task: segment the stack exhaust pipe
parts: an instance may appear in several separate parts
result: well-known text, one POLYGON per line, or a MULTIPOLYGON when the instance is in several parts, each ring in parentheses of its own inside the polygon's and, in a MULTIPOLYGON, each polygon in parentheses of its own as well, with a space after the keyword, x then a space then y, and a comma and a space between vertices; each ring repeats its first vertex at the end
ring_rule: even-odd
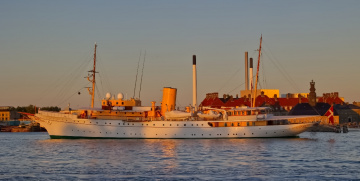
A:
POLYGON ((198 109, 197 106, 197 79, 196 64, 196 55, 193 55, 193 106, 196 113, 198 109))
POLYGON ((249 71, 250 77, 250 81, 251 91, 253 88, 253 58, 250 58, 250 67, 249 71))
POLYGON ((248 63, 248 53, 246 50, 245 55, 245 90, 249 90, 249 79, 248 68, 249 70, 248 63))

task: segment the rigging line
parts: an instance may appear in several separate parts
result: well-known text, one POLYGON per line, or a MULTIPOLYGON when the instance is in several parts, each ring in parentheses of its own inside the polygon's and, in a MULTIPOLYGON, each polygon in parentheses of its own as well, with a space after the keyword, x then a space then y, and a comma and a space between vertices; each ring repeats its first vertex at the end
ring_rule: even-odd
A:
POLYGON ((144 55, 142 69, 142 71, 140 83, 139 97, 140 100, 140 96, 142 85, 143 74, 145 62, 146 52, 146 51, 145 49, 144 55))
POLYGON ((236 72, 232 74, 231 78, 226 81, 220 88, 218 91, 219 92, 229 83, 240 70, 240 67, 236 72))
POLYGON ((261 61, 262 67, 262 74, 263 84, 264 88, 267 88, 266 79, 266 75, 265 68, 263 67, 265 67, 264 63, 264 59, 262 58, 263 61, 261 61))
POLYGON ((57 95, 54 99, 57 97, 61 99, 62 97, 66 97, 65 96, 70 89, 68 88, 73 87, 73 84, 77 83, 75 82, 80 80, 73 78, 72 77, 72 76, 79 77, 80 77, 80 74, 84 71, 80 71, 80 69, 85 69, 86 67, 86 65, 84 64, 82 65, 76 69, 74 70, 76 71, 71 74, 68 75, 66 79, 70 80, 66 82, 64 82, 61 86, 60 84, 61 88, 58 92, 57 95))
POLYGON ((88 65, 89 65, 90 60, 86 60, 88 61, 85 61, 70 74, 65 78, 70 81, 64 82, 64 84, 58 93, 58 96, 63 96, 66 90, 69 90, 67 89, 73 85, 76 80, 76 79, 72 77, 80 77, 80 76, 84 71, 87 66, 88 65))
POLYGON ((243 83, 239 85, 227 93, 228 94, 229 94, 240 87, 241 86, 245 84, 246 83, 243 83))
POLYGON ((97 85, 95 85, 95 87, 98 93, 97 94, 99 100, 101 100, 101 97, 99 89, 97 85))
POLYGON ((135 94, 137 82, 137 78, 138 74, 139 64, 141 59, 141 55, 142 51, 140 49, 140 54, 138 63, 137 68, 137 70, 135 82, 134 91, 133 98, 135 98, 135 94))
POLYGON ((269 57, 270 60, 279 71, 283 76, 296 91, 299 91, 300 90, 296 85, 289 75, 286 74, 285 70, 284 70, 278 67, 280 66, 277 64, 269 57))
POLYGON ((110 83, 108 76, 107 71, 105 71, 105 68, 102 68, 107 66, 103 66, 101 59, 100 61, 97 61, 98 63, 101 74, 99 73, 102 89, 103 93, 105 93, 105 91, 104 87, 106 86, 106 88, 110 90, 110 92, 113 92, 113 90, 110 83), (103 81, 104 81, 106 85, 105 86, 103 85, 103 81))
POLYGON ((266 45, 266 47, 269 51, 270 53, 274 58, 276 62, 280 67, 282 70, 283 68, 284 73, 289 77, 290 81, 294 82, 293 83, 294 88, 293 86, 293 88, 300 92, 300 90, 293 80, 291 76, 290 75, 278 60, 274 55, 270 49, 270 47, 269 49, 266 45))
POLYGON ((84 84, 86 85, 84 86, 80 89, 74 93, 69 97, 57 105, 58 106, 59 106, 70 99, 72 97, 76 94, 79 94, 77 93, 81 91, 80 90, 84 89, 85 87, 86 86, 90 83, 86 83, 88 84, 84 84))
MULTIPOLYGON (((56 91, 52 91, 50 90, 55 90, 59 88, 60 87, 59 91, 57 91, 58 96, 59 95, 62 95, 62 93, 64 90, 67 83, 66 80, 70 80, 72 76, 88 62, 85 58, 85 61, 81 62, 81 64, 74 69, 73 70, 69 75, 68 72, 69 71, 64 71, 63 75, 58 77, 58 78, 54 83, 53 85, 48 87, 49 88, 45 90, 43 94, 42 98, 47 97, 43 95, 47 92, 51 91, 53 93, 56 91)), ((58 97, 57 95, 56 97, 58 97)))

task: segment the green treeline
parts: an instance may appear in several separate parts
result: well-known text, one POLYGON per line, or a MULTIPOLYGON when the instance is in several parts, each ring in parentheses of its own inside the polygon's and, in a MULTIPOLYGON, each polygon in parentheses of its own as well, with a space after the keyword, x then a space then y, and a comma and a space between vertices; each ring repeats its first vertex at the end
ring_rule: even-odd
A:
MULTIPOLYGON (((35 106, 33 105, 28 105, 30 106, 25 106, 21 107, 19 106, 15 108, 12 109, 18 112, 24 112, 34 114, 35 112, 35 106)), ((51 106, 49 107, 42 107, 40 108, 41 110, 50 111, 58 112, 62 109, 56 106, 54 107, 55 106, 51 106)))

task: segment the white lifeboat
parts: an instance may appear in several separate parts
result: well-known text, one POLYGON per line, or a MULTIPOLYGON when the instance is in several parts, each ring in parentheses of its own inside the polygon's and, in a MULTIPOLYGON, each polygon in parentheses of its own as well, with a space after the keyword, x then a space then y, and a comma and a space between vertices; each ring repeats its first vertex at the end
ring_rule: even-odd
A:
POLYGON ((207 114, 199 112, 197 114, 200 118, 209 119, 216 119, 220 117, 220 114, 217 113, 213 111, 209 111, 209 113, 207 114))
POLYGON ((173 110, 175 111, 170 111, 165 113, 165 118, 168 119, 185 119, 191 117, 191 113, 180 111, 179 111, 173 110))

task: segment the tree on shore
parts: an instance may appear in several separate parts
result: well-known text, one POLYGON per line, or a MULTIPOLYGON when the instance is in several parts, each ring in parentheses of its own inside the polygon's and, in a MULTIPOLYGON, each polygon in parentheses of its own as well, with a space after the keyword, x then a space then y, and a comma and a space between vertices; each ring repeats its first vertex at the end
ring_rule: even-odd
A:
MULTIPOLYGON (((29 106, 24 106, 22 107, 18 106, 15 110, 18 112, 24 112, 32 114, 36 113, 35 112, 35 106, 30 104, 29 106)), ((50 107, 41 107, 41 110, 51 111, 58 112, 62 109, 56 106, 55 107, 53 106, 50 107)))

